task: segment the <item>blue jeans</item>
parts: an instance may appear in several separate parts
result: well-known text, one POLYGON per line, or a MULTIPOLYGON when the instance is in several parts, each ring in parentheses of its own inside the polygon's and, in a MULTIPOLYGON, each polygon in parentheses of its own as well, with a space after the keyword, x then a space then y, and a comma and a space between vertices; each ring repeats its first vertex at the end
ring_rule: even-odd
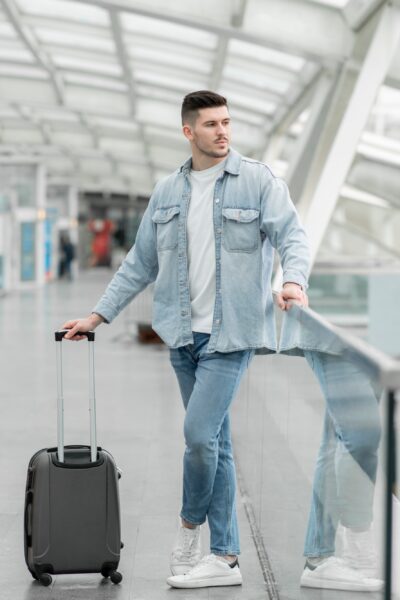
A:
POLYGON ((312 494, 312 500, 304 551, 304 556, 317 557, 333 555, 335 551, 335 537, 339 521, 343 526, 361 530, 368 529, 372 521, 373 499, 377 468, 377 454, 381 431, 378 404, 378 399, 369 379, 356 365, 342 357, 314 351, 304 351, 304 355, 319 381, 326 403, 323 434, 315 471, 312 494))
POLYGON ((189 345, 170 350, 171 362, 177 376, 185 410, 184 434, 186 445, 183 468, 183 499, 181 517, 188 522, 197 525, 204 523, 208 519, 210 534, 210 551, 218 555, 236 555, 240 553, 238 526, 235 505, 236 479, 231 440, 229 409, 238 389, 241 378, 254 354, 253 349, 226 353, 206 353, 209 338, 208 334, 194 332, 194 343, 189 345))

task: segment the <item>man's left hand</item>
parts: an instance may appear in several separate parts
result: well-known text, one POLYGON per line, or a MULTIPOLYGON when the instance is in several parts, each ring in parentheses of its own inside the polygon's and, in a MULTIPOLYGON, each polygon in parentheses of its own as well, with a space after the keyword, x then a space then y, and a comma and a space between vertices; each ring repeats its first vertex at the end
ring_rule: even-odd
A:
POLYGON ((277 302, 280 309, 284 311, 290 309, 290 301, 292 301, 303 306, 308 306, 308 299, 307 295, 303 290, 299 284, 289 282, 284 284, 282 291, 278 294, 277 298, 277 302))

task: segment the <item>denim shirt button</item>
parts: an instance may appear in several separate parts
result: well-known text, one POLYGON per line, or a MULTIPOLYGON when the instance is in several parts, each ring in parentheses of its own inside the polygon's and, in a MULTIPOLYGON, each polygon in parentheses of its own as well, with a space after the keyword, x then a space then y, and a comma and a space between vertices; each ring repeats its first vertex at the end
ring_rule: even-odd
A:
POLYGON ((220 324, 220 319, 216 319, 215 323, 216 321, 216 324, 220 324))
POLYGON ((217 203, 221 202, 220 201, 220 199, 218 198, 214 201, 217 203))
POLYGON ((221 228, 217 228, 217 232, 219 235, 222 231, 222 229, 221 228))

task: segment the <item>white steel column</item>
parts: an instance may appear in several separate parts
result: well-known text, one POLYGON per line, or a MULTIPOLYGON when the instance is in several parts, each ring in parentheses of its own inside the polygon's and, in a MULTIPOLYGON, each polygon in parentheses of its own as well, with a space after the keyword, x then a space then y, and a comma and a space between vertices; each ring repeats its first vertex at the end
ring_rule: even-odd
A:
POLYGON ((353 89, 331 145, 324 165, 321 171, 309 203, 307 197, 302 200, 308 208, 304 220, 311 244, 312 262, 314 260, 329 223, 336 204, 337 199, 352 162, 358 141, 366 123, 378 90, 385 78, 400 41, 400 11, 393 6, 386 6, 382 11, 370 44, 353 89))
POLYGON ((301 134, 296 143, 285 178, 290 190, 291 196, 295 203, 300 199, 308 173, 310 165, 314 158, 319 138, 323 129, 329 107, 331 103, 335 86, 337 85, 338 76, 339 70, 323 70, 320 76, 310 106, 310 115, 301 134))

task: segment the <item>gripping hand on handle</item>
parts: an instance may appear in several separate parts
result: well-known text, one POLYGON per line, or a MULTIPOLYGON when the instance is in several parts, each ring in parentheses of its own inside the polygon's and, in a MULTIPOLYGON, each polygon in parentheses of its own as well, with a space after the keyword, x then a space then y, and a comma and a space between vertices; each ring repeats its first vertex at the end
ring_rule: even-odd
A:
POLYGON ((68 333, 63 338, 74 341, 80 341, 87 338, 81 335, 77 335, 77 332, 83 332, 92 331, 100 324, 105 320, 99 315, 93 312, 91 315, 85 318, 72 320, 68 321, 63 324, 62 329, 69 329, 68 333))

